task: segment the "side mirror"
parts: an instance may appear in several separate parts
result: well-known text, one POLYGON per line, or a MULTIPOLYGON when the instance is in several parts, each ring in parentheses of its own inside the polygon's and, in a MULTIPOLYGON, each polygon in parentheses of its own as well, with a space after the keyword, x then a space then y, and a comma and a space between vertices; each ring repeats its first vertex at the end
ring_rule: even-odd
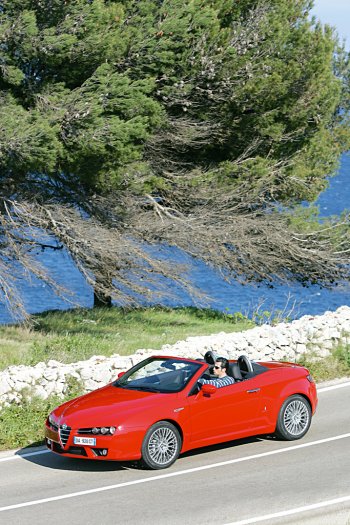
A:
POLYGON ((201 392, 202 392, 204 396, 209 397, 215 393, 217 389, 217 387, 212 384, 203 384, 201 388, 201 392))
POLYGON ((122 376, 127 372, 123 371, 119 373, 117 377, 118 377, 118 379, 122 377, 122 376))

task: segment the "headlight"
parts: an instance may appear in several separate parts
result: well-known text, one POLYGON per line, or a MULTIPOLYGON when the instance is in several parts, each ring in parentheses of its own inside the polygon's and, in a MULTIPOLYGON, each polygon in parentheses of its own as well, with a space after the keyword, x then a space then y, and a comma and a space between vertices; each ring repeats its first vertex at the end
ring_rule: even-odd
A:
POLYGON ((314 383, 315 382, 311 374, 309 374, 308 373, 307 378, 310 383, 314 383))
POLYGON ((52 413, 48 416, 48 420, 51 425, 58 426, 58 424, 57 420, 52 414, 52 413))
MULTIPOLYGON (((106 435, 108 434, 113 435, 116 429, 116 427, 112 426, 108 427, 93 427, 90 432, 96 435, 99 434, 106 435)), ((81 429, 80 428, 79 433, 89 433, 89 429, 81 429)))

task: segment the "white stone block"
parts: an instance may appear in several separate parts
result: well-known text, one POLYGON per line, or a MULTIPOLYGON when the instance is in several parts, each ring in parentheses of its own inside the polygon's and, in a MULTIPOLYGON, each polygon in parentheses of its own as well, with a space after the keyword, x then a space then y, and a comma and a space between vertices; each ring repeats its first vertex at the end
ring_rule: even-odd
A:
POLYGON ((97 383, 91 379, 88 379, 88 380, 84 382, 84 386, 87 392, 92 391, 98 389, 101 385, 97 383))
POLYGON ((305 344, 297 343, 296 346, 296 350, 295 350, 297 355, 299 354, 303 354, 307 353, 308 350, 305 344))
POLYGON ((4 374, 1 378, 0 376, 0 396, 2 396, 5 394, 6 394, 11 391, 12 388, 4 374))
POLYGON ((35 396, 36 396, 42 399, 46 399, 48 398, 48 394, 46 389, 42 386, 40 385, 36 385, 34 391, 35 396))
POLYGON ((47 368, 44 372, 43 374, 44 378, 48 380, 49 382, 56 381, 58 377, 58 373, 57 368, 47 368))
POLYGON ((62 363, 58 362, 60 361, 53 360, 49 360, 47 364, 48 367, 53 368, 58 368, 62 366, 62 363))

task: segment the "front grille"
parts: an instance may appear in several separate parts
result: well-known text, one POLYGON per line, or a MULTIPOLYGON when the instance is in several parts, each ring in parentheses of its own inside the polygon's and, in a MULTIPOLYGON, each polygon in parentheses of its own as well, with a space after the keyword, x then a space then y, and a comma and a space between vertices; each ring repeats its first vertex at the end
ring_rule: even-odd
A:
POLYGON ((65 425, 61 425, 63 426, 60 426, 59 431, 60 440, 62 444, 62 445, 64 448, 67 442, 72 428, 65 425))

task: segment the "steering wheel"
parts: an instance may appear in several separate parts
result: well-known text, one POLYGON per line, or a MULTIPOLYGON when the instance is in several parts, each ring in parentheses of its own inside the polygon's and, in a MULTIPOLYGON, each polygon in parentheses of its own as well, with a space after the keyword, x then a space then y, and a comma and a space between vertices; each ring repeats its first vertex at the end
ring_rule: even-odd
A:
POLYGON ((237 363, 241 372, 246 373, 252 373, 254 372, 252 364, 248 357, 244 355, 238 356, 237 363))

